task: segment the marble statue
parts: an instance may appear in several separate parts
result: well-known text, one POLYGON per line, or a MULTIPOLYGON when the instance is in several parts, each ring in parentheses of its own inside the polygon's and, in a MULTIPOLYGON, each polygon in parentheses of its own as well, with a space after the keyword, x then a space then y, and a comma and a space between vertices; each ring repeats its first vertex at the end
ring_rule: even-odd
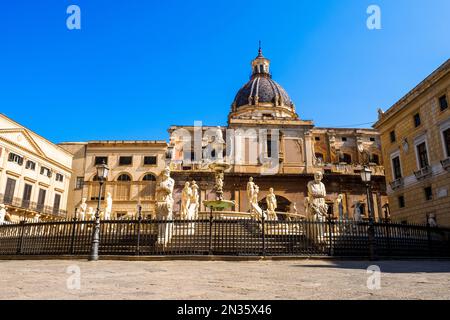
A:
POLYGON ((357 222, 361 222, 362 220, 362 218, 360 204, 359 202, 355 202, 354 205, 354 221, 357 222))
POLYGON ((195 180, 194 179, 191 183, 191 191, 192 189, 191 197, 190 201, 191 205, 195 205, 194 210, 194 217, 192 218, 196 219, 198 218, 199 206, 199 197, 200 199, 199 192, 199 186, 197 185, 195 180))
POLYGON ((86 215, 86 220, 93 220, 95 216, 94 209, 91 207, 89 207, 86 215))
POLYGON ((270 187, 268 195, 266 197, 267 209, 268 219, 271 220, 278 220, 276 213, 277 205, 277 201, 276 196, 274 193, 274 189, 270 187))
POLYGON ((85 197, 83 197, 80 206, 79 210, 78 219, 84 221, 86 217, 87 204, 86 202, 87 198, 85 197))
POLYGON ((434 214, 429 214, 428 217, 427 221, 429 226, 432 227, 437 227, 437 225, 436 218, 434 214))
POLYGON ((248 182, 247 185, 247 195, 249 204, 249 208, 251 211, 252 207, 253 199, 255 191, 255 184, 253 181, 253 177, 250 177, 248 182))
POLYGON ((6 213, 6 206, 4 204, 0 204, 0 225, 4 224, 5 219, 6 215, 7 211, 6 213))
POLYGON ((319 171, 314 174, 314 180, 307 183, 307 187, 308 191, 308 212, 313 216, 316 221, 324 221, 327 215, 328 209, 328 205, 325 203, 326 191, 325 185, 321 182, 323 177, 323 173, 319 171))
POLYGON ((258 198, 259 190, 259 186, 255 184, 254 186, 254 190, 252 198, 252 204, 257 205, 258 205, 258 198))
POLYGON ((224 137, 223 139, 223 134, 222 130, 220 126, 217 126, 215 134, 215 140, 214 142, 218 144, 224 144, 225 142, 224 137))
POLYGON ((184 187, 182 191, 181 198, 181 205, 180 216, 182 219, 186 219, 188 217, 188 213, 192 196, 192 190, 189 182, 186 182, 184 187))
POLYGON ((294 214, 298 214, 298 211, 296 207, 296 203, 292 203, 292 205, 290 207, 290 213, 294 214))
POLYGON ((172 218, 173 202, 173 193, 175 182, 170 176, 170 169, 166 168, 161 175, 160 180, 157 185, 156 190, 157 212, 157 218, 159 219, 163 218, 170 219, 172 218))
MULTIPOLYGON (((170 176, 170 169, 166 168, 162 173, 156 187, 156 213, 157 219, 164 220, 172 220, 173 216, 173 193, 175 182, 170 176)), ((171 223, 159 223, 158 226, 158 237, 157 244, 165 246, 171 240, 173 224, 171 223)))
POLYGON ((104 220, 110 220, 111 218, 112 208, 113 200, 110 192, 108 192, 107 195, 106 202, 106 206, 104 214, 104 220))
POLYGON ((337 203, 339 215, 339 220, 343 220, 344 216, 343 209, 343 202, 344 196, 341 194, 339 194, 336 201, 337 203))

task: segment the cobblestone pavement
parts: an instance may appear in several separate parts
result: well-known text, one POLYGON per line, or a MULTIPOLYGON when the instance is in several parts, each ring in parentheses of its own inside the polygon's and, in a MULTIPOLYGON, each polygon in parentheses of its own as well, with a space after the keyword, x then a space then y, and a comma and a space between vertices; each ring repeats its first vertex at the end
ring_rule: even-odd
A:
POLYGON ((373 263, 358 261, 300 260, 272 261, 190 261, 186 260, 166 261, 108 261, 90 262, 81 260, 9 261, 0 261, 0 299, 437 299, 450 299, 450 261, 378 261, 373 263), (368 276, 367 267, 373 264, 379 265, 381 272, 381 290, 370 290, 367 286, 368 276), (79 289, 77 289, 77 270, 80 271, 79 289))

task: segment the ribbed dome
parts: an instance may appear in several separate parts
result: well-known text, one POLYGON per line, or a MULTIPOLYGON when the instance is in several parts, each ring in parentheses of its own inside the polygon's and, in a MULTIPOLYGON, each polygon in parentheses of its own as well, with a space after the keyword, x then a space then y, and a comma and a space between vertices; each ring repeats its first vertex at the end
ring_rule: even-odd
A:
POLYGON ((272 103, 275 105, 284 105, 290 107, 294 106, 288 94, 279 84, 272 80, 270 74, 259 73, 261 74, 256 73, 252 75, 251 80, 244 85, 238 92, 234 100, 234 104, 236 108, 246 105, 252 105, 258 103, 272 103))

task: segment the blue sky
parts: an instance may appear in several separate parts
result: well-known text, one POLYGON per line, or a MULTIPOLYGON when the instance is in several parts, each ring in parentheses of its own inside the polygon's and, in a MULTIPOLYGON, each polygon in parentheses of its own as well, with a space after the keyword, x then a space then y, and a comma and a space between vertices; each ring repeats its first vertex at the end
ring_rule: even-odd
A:
POLYGON ((24 1, 2 1, 0 12, 0 111, 54 142, 111 139, 167 139, 167 128, 174 124, 192 125, 196 119, 207 125, 225 125, 230 106, 237 91, 249 78, 250 62, 257 54, 258 39, 263 42, 264 55, 271 59, 273 78, 285 88, 296 105, 297 112, 302 119, 314 120, 317 126, 344 126, 367 123, 376 120, 376 109, 389 107, 450 57, 450 0, 371 0, 250 1, 242 0, 212 1, 138 0, 118 1, 86 0, 58 0, 24 1), (370 30, 366 28, 367 6, 375 4, 381 8, 382 30, 370 30), (67 6, 75 4, 81 8, 81 30, 68 30, 66 26, 67 6))

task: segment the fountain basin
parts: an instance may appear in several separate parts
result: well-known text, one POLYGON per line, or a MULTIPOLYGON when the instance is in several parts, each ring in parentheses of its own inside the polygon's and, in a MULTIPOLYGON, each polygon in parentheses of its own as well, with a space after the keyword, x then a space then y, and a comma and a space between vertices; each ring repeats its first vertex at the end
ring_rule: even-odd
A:
POLYGON ((226 200, 204 200, 203 203, 205 206, 206 207, 211 209, 214 211, 220 211, 225 210, 231 208, 235 205, 235 202, 234 201, 226 200))

